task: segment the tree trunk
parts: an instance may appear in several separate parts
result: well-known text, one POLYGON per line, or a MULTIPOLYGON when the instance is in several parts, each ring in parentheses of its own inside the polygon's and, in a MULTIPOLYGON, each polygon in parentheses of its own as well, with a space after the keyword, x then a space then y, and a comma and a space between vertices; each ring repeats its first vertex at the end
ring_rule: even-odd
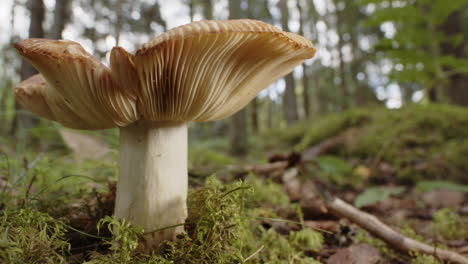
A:
POLYGON ((213 5, 212 0, 204 0, 202 1, 203 7, 203 15, 204 19, 208 20, 212 20, 213 18, 213 5))
MULTIPOLYGON (((303 74, 302 79, 302 84, 303 88, 302 95, 303 103, 304 115, 306 118, 309 117, 310 113, 310 97, 309 93, 308 74, 307 66, 304 62, 302 65, 302 70, 303 74)), ((303 36, 304 34, 303 26, 305 22, 304 19, 303 8, 300 0, 297 0, 297 7, 299 14, 299 30, 298 34, 303 36)))
MULTIPOLYGON (((45 10, 44 5, 42 0, 32 0, 28 1, 30 13, 30 17, 29 38, 43 38, 44 36, 43 26, 42 26, 45 16, 45 10)), ((27 112, 15 101, 15 105, 16 113, 14 120, 13 133, 34 127, 38 123, 38 118, 27 112)), ((21 79, 24 80, 38 72, 27 62, 23 59, 21 66, 20 75, 21 79)))
MULTIPOLYGON (((257 133, 259 130, 258 105, 258 101, 257 96, 251 101, 250 106, 250 118, 252 130, 252 132, 257 133)), ((256 10, 255 4, 256 4, 254 0, 248 0, 247 2, 248 6, 246 12, 246 14, 247 18, 251 19, 255 19, 256 15, 255 17, 254 11, 264 11, 262 10, 256 10)))
MULTIPOLYGON (((230 122, 231 126, 230 130, 231 138, 231 150, 232 154, 237 156, 241 156, 246 154, 248 149, 247 126, 247 118, 246 107, 240 111, 232 116, 230 122)), ((229 0, 229 19, 236 19, 241 18, 242 14, 241 4, 241 0, 229 0)))
POLYGON ((258 101, 257 97, 255 97, 250 104, 251 104, 251 119, 252 131, 254 132, 258 132, 259 130, 258 110, 258 101))
MULTIPOLYGON (((466 38, 466 34, 463 34, 463 23, 461 14, 461 10, 457 10, 447 18, 447 19, 441 27, 442 30, 449 38, 458 34, 462 34, 464 38, 462 42, 461 40, 456 46, 453 42, 447 43, 442 43, 441 48, 442 55, 450 55, 460 59, 467 59, 468 55, 464 46, 467 42, 466 38)), ((447 87, 447 92, 449 99, 451 103, 463 106, 468 106, 468 74, 458 74, 450 75, 449 80, 447 87)))
MULTIPOLYGON (((286 122, 289 124, 293 123, 298 120, 297 98, 295 90, 295 84, 294 79, 293 72, 292 72, 284 77, 285 83, 285 89, 283 97, 283 104, 286 122)), ((281 12, 281 23, 283 31, 289 31, 288 20, 289 22, 289 12, 287 4, 288 0, 280 0, 278 4, 281 12)))
POLYGON ((54 12, 54 19, 53 30, 51 35, 53 39, 62 39, 62 34, 65 28, 66 24, 69 20, 69 10, 68 12, 69 4, 69 0, 56 0, 56 2, 54 12))
MULTIPOLYGON (((349 107, 349 103, 350 93, 348 83, 347 85, 344 57, 342 49, 344 47, 343 32, 342 28, 343 26, 342 20, 343 20, 342 16, 343 11, 336 9, 335 13, 336 21, 336 25, 335 25, 338 37, 338 46, 337 44, 339 63, 339 71, 340 85, 339 89, 342 89, 341 107, 345 109, 349 107)), ((338 1, 333 1, 336 7, 338 1)))

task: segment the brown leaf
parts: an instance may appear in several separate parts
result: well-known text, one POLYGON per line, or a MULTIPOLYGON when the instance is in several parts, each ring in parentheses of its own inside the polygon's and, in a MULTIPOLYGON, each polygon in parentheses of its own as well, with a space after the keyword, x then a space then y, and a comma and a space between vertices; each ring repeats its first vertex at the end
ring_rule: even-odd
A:
POLYGON ((373 264, 378 263, 381 258, 381 256, 378 250, 370 245, 366 244, 357 244, 351 246, 348 248, 340 249, 333 255, 328 259, 327 264, 373 264))

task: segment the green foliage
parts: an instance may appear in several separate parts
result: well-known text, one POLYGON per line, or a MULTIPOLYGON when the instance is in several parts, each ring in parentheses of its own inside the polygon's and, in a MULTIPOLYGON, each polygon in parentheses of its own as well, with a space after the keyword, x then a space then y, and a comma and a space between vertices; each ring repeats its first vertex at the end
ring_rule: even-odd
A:
POLYGON ((377 203, 378 202, 382 202, 386 200, 391 196, 398 195, 404 192, 406 188, 402 187, 384 187, 377 186, 373 187, 365 188, 367 189, 355 198, 354 205, 357 207, 361 207, 377 203))
POLYGON ((433 217, 433 226, 435 231, 443 238, 447 240, 451 240, 462 239, 466 238, 468 235, 468 222, 464 222, 462 218, 452 209, 446 208, 437 211, 433 217))
POLYGON ((31 209, 26 208, 18 211, 3 211, 3 215, 0 220, 0 263, 23 264, 23 263, 34 264, 49 264, 65 263, 64 253, 69 249, 70 245, 63 239, 66 231, 64 223, 60 220, 54 219, 48 215, 31 209))
POLYGON ((466 185, 458 184, 453 182, 438 180, 440 181, 421 181, 416 184, 415 189, 420 190, 418 191, 426 192, 439 189, 443 189, 457 191, 464 192, 468 193, 468 186, 466 185))
MULTIPOLYGON (((393 68, 389 76, 391 81, 396 81, 400 83, 413 83, 424 89, 440 88, 454 73, 468 73, 468 60, 459 58, 455 55, 443 55, 440 46, 450 44, 459 45, 463 35, 449 35, 440 30, 441 26, 453 12, 462 8, 467 4, 465 0, 455 0, 451 1, 439 0, 404 0, 395 5, 386 0, 361 0, 362 4, 375 4, 376 9, 367 19, 366 24, 371 27, 379 27, 385 22, 391 22, 396 29, 395 34, 382 39, 375 44, 374 48, 380 59, 390 59, 393 63, 393 68)), ((444 91, 436 91, 440 93, 444 91)))

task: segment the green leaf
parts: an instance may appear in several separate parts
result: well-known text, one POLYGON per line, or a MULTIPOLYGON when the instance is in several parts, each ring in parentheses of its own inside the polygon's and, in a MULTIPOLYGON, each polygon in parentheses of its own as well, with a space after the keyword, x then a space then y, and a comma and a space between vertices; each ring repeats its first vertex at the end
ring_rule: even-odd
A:
POLYGON ((422 182, 418 182, 415 188, 421 192, 425 192, 434 190, 439 189, 444 189, 448 190, 459 191, 468 193, 468 185, 464 185, 451 182, 447 181, 420 181, 422 182))
POLYGON ((384 201, 389 198, 389 197, 394 195, 398 195, 404 192, 405 188, 400 186, 401 187, 385 187, 375 186, 377 187, 372 187, 368 188, 355 199, 354 203, 356 207, 362 207, 368 205, 375 204, 375 203, 384 201))
POLYGON ((323 156, 316 159, 320 168, 323 172, 334 175, 340 175, 347 174, 351 173, 352 169, 352 166, 342 159, 334 156, 323 156))

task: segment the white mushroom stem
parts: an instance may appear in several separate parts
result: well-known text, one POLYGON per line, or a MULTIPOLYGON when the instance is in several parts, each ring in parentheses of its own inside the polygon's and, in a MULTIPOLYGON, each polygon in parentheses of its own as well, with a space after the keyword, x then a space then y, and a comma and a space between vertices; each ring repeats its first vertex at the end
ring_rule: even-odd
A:
MULTIPOLYGON (((120 129, 119 172, 115 210, 114 214, 119 219, 124 219, 135 225, 144 226, 145 233, 179 224, 184 223, 187 216, 186 200, 188 185, 187 160, 187 124, 167 124, 138 122, 120 129)), ((144 251, 157 246, 161 241, 174 239, 176 235, 184 231, 183 225, 146 235, 143 243, 144 251)))

